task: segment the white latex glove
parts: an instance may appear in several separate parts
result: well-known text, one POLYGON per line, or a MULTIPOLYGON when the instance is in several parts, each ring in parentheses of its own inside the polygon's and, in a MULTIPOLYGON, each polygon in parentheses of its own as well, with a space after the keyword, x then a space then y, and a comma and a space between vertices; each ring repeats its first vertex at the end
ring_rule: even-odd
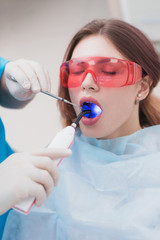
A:
POLYGON ((51 192, 53 189, 53 187, 57 185, 59 176, 59 172, 57 166, 54 162, 55 159, 71 156, 71 150, 59 149, 50 148, 50 149, 47 148, 33 154, 25 153, 15 153, 8 157, 5 161, 0 164, 0 214, 2 214, 18 203, 29 198, 30 197, 34 197, 36 200, 34 205, 39 206, 44 202, 46 198, 51 192))
POLYGON ((40 92, 40 90, 46 91, 50 92, 51 88, 51 81, 47 69, 38 63, 33 61, 21 59, 18 60, 14 61, 13 61, 6 64, 5 71, 6 85, 11 95, 18 100, 23 101, 29 100, 35 96, 35 94, 40 92), (12 81, 11 79, 18 81, 16 82, 12 81))

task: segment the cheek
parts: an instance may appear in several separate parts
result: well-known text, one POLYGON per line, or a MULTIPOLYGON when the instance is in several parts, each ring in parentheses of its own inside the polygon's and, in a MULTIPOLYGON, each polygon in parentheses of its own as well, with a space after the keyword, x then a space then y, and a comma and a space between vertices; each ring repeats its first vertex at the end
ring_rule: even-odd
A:
POLYGON ((117 97, 117 101, 113 102, 109 107, 108 105, 108 113, 106 110, 105 115, 106 119, 107 118, 107 114, 110 119, 110 121, 111 125, 115 123, 121 123, 126 120, 128 119, 131 114, 133 107, 133 101, 131 100, 132 101, 127 100, 127 101, 124 99, 119 99, 119 102, 117 97))
POLYGON ((116 114, 114 115, 121 114, 119 115, 126 113, 126 114, 128 113, 129 114, 132 109, 134 105, 135 99, 135 92, 133 91, 123 91, 123 90, 113 94, 112 95, 111 97, 107 97, 106 104, 106 109, 108 104, 108 106, 109 110, 114 113, 116 114))
POLYGON ((125 112, 125 110, 127 111, 133 107, 135 99, 134 95, 127 93, 129 94, 116 95, 111 104, 112 108, 117 111, 120 112, 122 108, 125 112))
POLYGON ((74 88, 75 89, 69 89, 69 94, 71 101, 71 102, 76 103, 78 102, 78 98, 79 92, 78 90, 74 88))
POLYGON ((114 92, 112 95, 106 97, 106 101, 104 102, 103 109, 104 109, 103 114, 102 124, 103 124, 103 120, 108 124, 108 128, 112 129, 118 127, 127 121, 132 115, 135 109, 135 97, 136 93, 130 89, 128 90, 130 91, 125 91, 127 90, 126 88, 124 92, 123 88, 121 91, 114 92))
MULTIPOLYGON (((71 102, 76 104, 79 105, 79 95, 80 91, 79 88, 75 88, 73 89, 69 89, 69 94, 71 102)), ((79 112, 79 108, 75 107, 77 108, 74 108, 76 113, 78 114, 79 112)))

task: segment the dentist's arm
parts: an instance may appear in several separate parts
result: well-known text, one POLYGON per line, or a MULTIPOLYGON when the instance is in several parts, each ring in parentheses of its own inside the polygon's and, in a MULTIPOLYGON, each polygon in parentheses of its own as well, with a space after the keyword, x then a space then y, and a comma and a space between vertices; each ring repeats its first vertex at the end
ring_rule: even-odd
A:
POLYGON ((39 90, 48 91, 50 92, 51 86, 51 82, 47 69, 38 63, 33 61, 21 59, 19 60, 13 61, 6 64, 5 69, 2 75, 0 83, 0 105, 10 108, 21 108, 25 106, 28 102, 32 100, 35 95, 41 91, 39 90), (14 78, 17 82, 10 80, 14 78))

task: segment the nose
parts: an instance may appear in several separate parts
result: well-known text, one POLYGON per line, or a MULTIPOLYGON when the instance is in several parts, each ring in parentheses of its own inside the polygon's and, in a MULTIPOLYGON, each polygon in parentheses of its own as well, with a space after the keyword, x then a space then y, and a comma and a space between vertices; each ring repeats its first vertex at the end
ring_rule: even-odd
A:
POLYGON ((95 77, 91 74, 93 73, 88 72, 90 73, 87 73, 81 85, 81 88, 87 90, 98 91, 99 89, 99 85, 97 83, 95 77))

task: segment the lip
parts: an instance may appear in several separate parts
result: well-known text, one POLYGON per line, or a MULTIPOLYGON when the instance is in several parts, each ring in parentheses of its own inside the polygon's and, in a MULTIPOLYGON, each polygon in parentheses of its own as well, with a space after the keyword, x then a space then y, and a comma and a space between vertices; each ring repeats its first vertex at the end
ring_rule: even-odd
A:
MULTIPOLYGON (((84 125, 86 125, 90 126, 95 124, 96 123, 97 123, 101 116, 101 113, 100 115, 94 118, 88 118, 84 116, 82 117, 81 121, 82 121, 84 125)), ((84 102, 90 102, 95 104, 101 108, 102 109, 101 105, 100 104, 95 98, 91 97, 82 97, 80 100, 80 104, 81 108, 84 102)))
POLYGON ((82 97, 80 100, 80 105, 82 108, 82 104, 85 102, 89 102, 93 103, 97 105, 102 109, 100 104, 97 100, 92 97, 82 97))

